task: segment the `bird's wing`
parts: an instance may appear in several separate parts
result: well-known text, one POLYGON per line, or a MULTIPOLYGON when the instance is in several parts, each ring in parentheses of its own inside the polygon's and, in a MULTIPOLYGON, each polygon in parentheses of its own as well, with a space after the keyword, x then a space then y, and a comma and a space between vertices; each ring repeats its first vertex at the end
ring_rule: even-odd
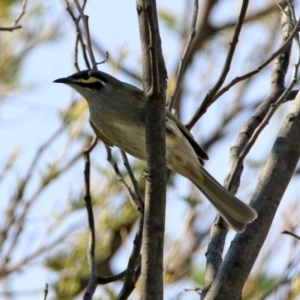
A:
POLYGON ((141 101, 145 101, 145 97, 144 92, 140 89, 132 85, 126 83, 126 84, 123 85, 123 89, 127 90, 127 91, 135 96, 135 98, 141 101))
MULTIPOLYGON (((191 145, 195 152, 201 164, 203 164, 203 160, 207 160, 208 159, 208 155, 207 154, 202 148, 194 139, 191 133, 170 111, 166 110, 166 118, 172 120, 187 139, 191 145)), ((134 97, 140 101, 144 101, 145 99, 144 92, 138 88, 134 86, 128 84, 124 85, 125 90, 126 89, 136 96, 134 97)), ((168 126, 166 123, 166 127, 167 131, 168 129, 172 132, 171 128, 168 128, 168 126)))
MULTIPOLYGON (((187 139, 191 145, 200 161, 203 165, 203 161, 201 160, 206 160, 208 159, 208 155, 207 154, 202 148, 194 139, 192 135, 188 129, 173 115, 170 111, 166 110, 166 117, 174 122, 183 134, 187 139)), ((168 126, 166 124, 166 126, 168 130, 168 126)))

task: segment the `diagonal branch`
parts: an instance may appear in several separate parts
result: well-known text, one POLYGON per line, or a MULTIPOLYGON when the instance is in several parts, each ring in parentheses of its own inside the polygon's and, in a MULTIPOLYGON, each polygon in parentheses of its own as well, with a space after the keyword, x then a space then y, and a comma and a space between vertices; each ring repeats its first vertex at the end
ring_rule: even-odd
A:
POLYGON ((268 65, 276 58, 282 53, 289 49, 291 43, 293 39, 298 32, 300 24, 300 18, 295 25, 292 31, 289 35, 287 39, 281 45, 278 50, 273 53, 267 60, 257 67, 244 75, 238 76, 231 81, 225 86, 213 95, 212 96, 211 91, 208 93, 202 103, 193 116, 186 126, 190 129, 192 128, 202 115, 206 112, 207 108, 232 87, 239 82, 249 78, 257 74, 268 65))
POLYGON ((174 91, 170 99, 170 102, 168 108, 171 111, 174 105, 177 101, 178 96, 180 91, 181 91, 181 87, 184 74, 186 63, 188 58, 189 52, 192 46, 192 43, 195 37, 196 33, 196 27, 198 12, 198 0, 194 0, 194 5, 193 14, 190 31, 188 39, 180 61, 177 73, 177 77, 174 91))
POLYGON ((142 245, 143 227, 143 216, 142 216, 139 221, 138 227, 134 242, 134 246, 129 260, 128 262, 126 274, 124 284, 122 289, 119 294, 117 298, 117 300, 123 300, 128 299, 134 288, 139 276, 137 276, 137 265, 140 265, 140 260, 141 258, 140 253, 142 245))
POLYGON ((209 92, 206 96, 201 105, 192 118, 187 126, 189 129, 194 126, 198 119, 205 113, 207 109, 215 100, 215 96, 223 84, 225 80, 230 69, 233 57, 242 27, 244 21, 248 6, 248 0, 243 0, 238 20, 235 27, 233 36, 227 56, 221 73, 219 78, 213 88, 209 92))
MULTIPOLYGON (((257 109, 254 114, 244 126, 237 141, 235 146, 231 148, 231 153, 229 171, 227 176, 225 185, 231 192, 235 193, 239 184, 239 179, 243 170, 242 161, 238 166, 238 158, 243 152, 252 136, 255 142, 256 137, 254 133, 268 114, 270 110, 272 115, 272 107, 279 99, 279 103, 285 99, 289 91, 285 92, 284 81, 288 66, 291 47, 290 41, 283 54, 278 57, 274 63, 271 79, 269 96, 265 99, 257 109), (234 172, 235 177, 231 176, 234 172)), ((220 279, 221 273, 224 269, 225 261, 221 266, 223 248, 227 230, 225 222, 219 217, 212 228, 210 241, 207 253, 207 269, 210 271, 206 273, 205 286, 205 290, 202 295, 202 299, 215 299, 210 297, 221 290, 219 285, 215 282, 220 279), (206 293, 209 288, 209 290, 206 298, 206 293)), ((283 27, 281 45, 284 45, 287 39, 293 34, 294 24, 290 14, 282 14, 281 22, 283 27)), ((248 276, 247 262, 240 265, 240 272, 244 272, 242 276, 248 276)), ((247 227, 245 231, 239 235, 242 239, 252 240, 247 235, 247 227)), ((247 226, 250 227, 257 223, 261 219, 260 210, 255 207, 259 215, 258 220, 247 226)), ((225 259, 228 261, 232 254, 231 248, 225 259)), ((239 261, 244 261, 239 257, 246 253, 238 253, 239 261)), ((246 277, 239 280, 239 284, 243 284, 246 277)), ((248 152, 253 144, 249 144, 248 152)), ((264 237, 260 242, 263 243, 264 237)), ((245 243, 250 247, 249 243, 245 243)), ((249 249, 245 252, 249 253, 249 249)), ((221 280, 223 285, 224 280, 221 280)))
POLYGON ((19 14, 15 20, 13 25, 8 27, 0 27, 0 31, 13 31, 13 30, 22 28, 22 25, 18 25, 19 22, 25 13, 27 4, 27 0, 23 0, 22 3, 21 10, 19 14))

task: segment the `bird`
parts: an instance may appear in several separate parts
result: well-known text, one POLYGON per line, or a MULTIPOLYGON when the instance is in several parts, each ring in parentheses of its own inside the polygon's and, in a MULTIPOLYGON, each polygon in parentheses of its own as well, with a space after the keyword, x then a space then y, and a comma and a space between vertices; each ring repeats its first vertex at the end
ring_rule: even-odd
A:
MULTIPOLYGON (((141 160, 146 160, 145 126, 145 108, 146 98, 142 90, 130 84, 123 82, 112 76, 104 72, 96 70, 84 70, 67 77, 56 79, 54 83, 62 83, 67 85, 74 89, 85 98, 88 104, 90 115, 90 124, 97 137, 107 145, 119 147, 123 151, 141 160)), ((203 168, 204 160, 208 160, 208 156, 202 147, 194 140, 193 136, 190 132, 170 111, 166 109, 166 164, 169 169, 187 178, 194 183, 199 190, 203 193, 212 204, 227 223, 237 232, 242 232, 247 224, 257 218, 257 212, 251 207, 237 198, 220 184, 203 168)))

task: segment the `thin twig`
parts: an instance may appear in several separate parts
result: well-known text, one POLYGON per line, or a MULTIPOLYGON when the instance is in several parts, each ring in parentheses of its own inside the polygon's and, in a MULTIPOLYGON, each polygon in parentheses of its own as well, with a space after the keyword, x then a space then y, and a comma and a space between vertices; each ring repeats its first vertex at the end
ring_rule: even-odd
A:
POLYGON ((126 274, 124 284, 122 289, 119 294, 117 298, 119 300, 124 300, 128 299, 134 288, 138 277, 136 273, 137 267, 140 263, 141 262, 141 258, 140 253, 142 244, 143 226, 143 215, 142 215, 139 221, 137 232, 135 238, 131 255, 128 262, 126 274))
MULTIPOLYGON (((82 156, 83 150, 79 150, 62 168, 55 170, 55 172, 46 178, 35 191, 29 199, 23 205, 19 211, 18 209, 18 214, 11 217, 14 222, 14 226, 9 227, 13 232, 10 237, 10 245, 5 248, 6 253, 4 257, 3 261, 7 261, 12 254, 13 250, 14 250, 16 245, 19 240, 19 237, 23 230, 24 222, 29 210, 32 206, 34 202, 38 199, 38 197, 44 190, 47 185, 56 178, 64 173, 82 156)), ((8 233, 6 231, 6 236, 8 233)), ((22 200, 22 198, 19 199, 22 200)))
POLYGON ((234 79, 227 85, 217 93, 215 97, 216 99, 218 98, 227 91, 233 86, 237 83, 253 76, 260 72, 263 69, 270 63, 288 47, 295 36, 298 33, 300 24, 300 19, 299 19, 296 24, 291 34, 284 44, 276 51, 263 63, 256 68, 249 72, 243 75, 239 76, 234 79))
POLYGON ((294 29, 286 40, 279 49, 272 54, 267 60, 257 67, 251 71, 243 75, 239 76, 235 78, 225 86, 216 93, 213 99, 210 99, 209 104, 208 106, 204 106, 204 102, 209 103, 205 100, 209 95, 208 93, 201 105, 197 110, 189 122, 186 126, 187 128, 191 129, 198 120, 205 112, 210 105, 214 102, 222 95, 226 92, 237 83, 253 76, 260 72, 263 69, 270 63, 288 47, 295 36, 298 32, 300 24, 300 17, 294 28, 294 29))
MULTIPOLYGON (((233 57, 239 38, 239 37, 248 7, 248 0, 244 0, 241 8, 237 23, 235 27, 233 36, 232 41, 230 44, 230 47, 221 73, 220 76, 215 85, 211 90, 207 98, 207 101, 215 95, 220 88, 224 82, 229 72, 233 57)), ((208 103, 210 102, 207 103, 206 104, 204 100, 202 106, 210 104, 208 103)))
MULTIPOLYGON (((75 224, 73 224, 67 228, 58 238, 53 241, 49 243, 46 243, 41 246, 18 261, 15 262, 12 266, 8 267, 6 267, 6 265, 2 263, 0 269, 0 278, 5 278, 11 274, 18 271, 22 268, 27 264, 31 263, 34 259, 35 260, 42 255, 48 252, 63 242, 77 229, 75 224)), ((2 259, 3 263, 8 258, 6 257, 2 259)))
POLYGON ((16 19, 15 18, 14 25, 17 25, 21 19, 24 15, 26 10, 27 2, 27 0, 23 0, 22 3, 22 7, 20 12, 16 19))
POLYGON ((67 12, 68 12, 74 22, 78 21, 77 20, 77 19, 73 13, 68 0, 64 0, 67 12))
POLYGON ((105 53, 106 55, 105 59, 101 61, 96 63, 96 65, 103 64, 107 62, 109 58, 109 54, 107 50, 105 53))
POLYGON ((80 5, 78 1, 79 0, 74 0, 74 2, 76 6, 81 18, 82 18, 83 24, 86 40, 86 48, 92 63, 92 68, 97 70, 96 64, 97 65, 92 48, 90 35, 88 19, 89 17, 85 14, 84 13, 83 8, 84 10, 84 5, 82 8, 80 5))
MULTIPOLYGON (((82 53, 85 63, 87 69, 91 69, 90 64, 86 51, 86 46, 83 40, 82 33, 79 24, 81 17, 80 15, 76 18, 69 4, 68 0, 65 0, 66 9, 72 19, 76 29, 76 35, 74 55, 74 65, 77 71, 81 70, 80 69, 78 63, 78 47, 79 41, 82 51, 82 53)), ((86 2, 85 0, 84 4, 84 6, 86 2)))
POLYGON ((299 240, 300 240, 300 236, 299 236, 292 232, 287 230, 285 230, 281 232, 283 233, 281 234, 287 234, 292 236, 299 240))
POLYGON ((192 43, 196 35, 196 28, 198 12, 198 0, 194 0, 194 4, 193 15, 190 30, 189 36, 184 50, 182 55, 180 61, 177 73, 177 77, 174 91, 170 99, 170 102, 168 108, 171 111, 173 107, 177 100, 179 92, 180 92, 184 73, 186 64, 188 57, 190 49, 191 49, 192 43))
POLYGON ((74 49, 75 49, 74 52, 74 65, 76 70, 79 71, 80 71, 80 70, 78 62, 78 46, 81 34, 79 34, 81 33, 77 31, 75 42, 74 49))
POLYGON ((34 173, 33 171, 36 167, 41 158, 42 155, 47 147, 61 134, 63 126, 60 126, 47 140, 47 141, 42 144, 36 152, 23 179, 19 181, 16 195, 10 200, 10 205, 7 211, 6 215, 7 217, 4 225, 0 232, 0 249, 3 249, 2 245, 6 240, 8 232, 11 227, 15 222, 16 215, 16 207, 20 202, 30 181, 30 180, 34 173))
POLYGON ((20 25, 15 25, 17 26, 4 27, 0 27, 0 31, 11 31, 22 28, 22 26, 20 25))
POLYGON ((27 0, 23 0, 22 3, 21 11, 20 12, 16 19, 14 21, 14 25, 9 27, 0 27, 0 31, 13 31, 13 30, 22 28, 22 25, 18 25, 19 22, 25 13, 27 4, 27 0))
POLYGON ((300 45, 299 41, 298 34, 295 35, 296 44, 298 49, 298 53, 296 61, 293 66, 293 70, 291 80, 288 86, 275 103, 271 104, 269 110, 262 121, 259 125, 255 130, 245 146, 239 155, 236 164, 238 165, 231 174, 228 181, 229 183, 228 188, 231 189, 234 182, 234 180, 237 175, 238 171, 244 160, 246 156, 249 152, 256 141, 259 135, 262 131, 267 125, 278 107, 284 102, 294 86, 297 82, 297 78, 300 61, 300 45))
POLYGON ((196 288, 185 288, 184 291, 187 292, 195 292, 199 295, 201 296, 202 292, 202 289, 198 287, 194 287, 196 288))
POLYGON ((97 279, 97 283, 100 285, 102 285, 113 282, 123 279, 125 277, 126 273, 127 270, 125 270, 120 273, 116 275, 110 276, 100 276, 98 275, 97 279))
POLYGON ((143 198, 141 194, 140 188, 139 188, 137 180, 135 178, 131 168, 126 154, 124 151, 120 150, 124 165, 126 168, 132 183, 134 188, 135 194, 135 198, 138 205, 138 210, 139 208, 140 212, 143 212, 144 208, 144 203, 143 198))
POLYGON ((248 5, 249 0, 243 0, 243 2, 237 22, 235 27, 233 36, 225 62, 221 73, 219 78, 213 88, 209 92, 203 101, 201 105, 190 121, 187 126, 190 129, 205 112, 210 105, 216 100, 215 96, 223 84, 229 72, 233 57, 242 27, 245 17, 247 11, 248 5))
POLYGON ((117 164, 113 159, 112 155, 111 154, 111 150, 109 146, 105 145, 107 153, 107 159, 113 168, 117 177, 119 181, 126 191, 130 201, 135 208, 136 209, 141 212, 143 211, 143 203, 140 203, 140 202, 133 192, 124 179, 121 173, 117 164), (139 205, 142 204, 142 206, 139 205))
POLYGON ((95 254, 96 241, 95 234, 95 228, 93 212, 91 196, 90 191, 90 161, 89 156, 91 152, 95 146, 97 142, 97 137, 95 136, 90 146, 84 151, 85 165, 84 174, 85 188, 86 190, 84 200, 85 198, 86 207, 88 216, 89 230, 89 241, 88 254, 88 258, 90 273, 89 281, 88 285, 84 294, 84 300, 92 299, 94 293, 97 286, 97 276, 98 278, 97 272, 95 254))
POLYGON ((47 282, 45 285, 45 287, 43 295, 43 300, 46 300, 47 298, 48 292, 48 288, 49 286, 47 282))
MULTIPOLYGON (((132 78, 137 81, 140 82, 142 81, 141 77, 130 68, 125 67, 124 64, 121 65, 119 60, 118 59, 114 59, 110 54, 109 58, 109 62, 114 66, 112 67, 122 70, 124 73, 132 78)), ((107 51, 103 49, 99 42, 99 41, 93 39, 93 49, 101 55, 103 56, 106 55, 107 51)))
MULTIPOLYGON (((108 276, 98 276, 97 279, 98 284, 101 285, 107 284, 113 282, 120 280, 124 278, 127 272, 127 269, 116 275, 108 276)), ((138 278, 139 278, 140 274, 140 265, 138 265, 135 272, 135 277, 138 278)))

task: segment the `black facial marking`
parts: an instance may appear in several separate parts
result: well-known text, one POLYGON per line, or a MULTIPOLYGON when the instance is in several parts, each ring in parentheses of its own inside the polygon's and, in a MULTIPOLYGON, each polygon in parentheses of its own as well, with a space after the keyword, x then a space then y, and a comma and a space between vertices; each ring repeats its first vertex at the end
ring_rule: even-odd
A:
POLYGON ((101 73, 97 71, 89 71, 89 75, 90 73, 91 77, 95 77, 102 81, 102 82, 106 83, 108 82, 106 77, 101 73))
POLYGON ((107 82, 107 80, 102 76, 98 76, 100 75, 98 74, 103 75, 97 71, 85 70, 72 75, 72 78, 76 80, 76 79, 80 80, 81 79, 87 80, 92 77, 98 78, 101 81, 89 82, 83 82, 77 81, 79 82, 74 81, 73 84, 92 89, 101 89, 107 82))
POLYGON ((72 74, 72 78, 77 79, 81 79, 81 78, 86 80, 90 78, 91 76, 88 74, 92 72, 91 71, 85 70, 83 71, 81 71, 73 75, 72 74))

